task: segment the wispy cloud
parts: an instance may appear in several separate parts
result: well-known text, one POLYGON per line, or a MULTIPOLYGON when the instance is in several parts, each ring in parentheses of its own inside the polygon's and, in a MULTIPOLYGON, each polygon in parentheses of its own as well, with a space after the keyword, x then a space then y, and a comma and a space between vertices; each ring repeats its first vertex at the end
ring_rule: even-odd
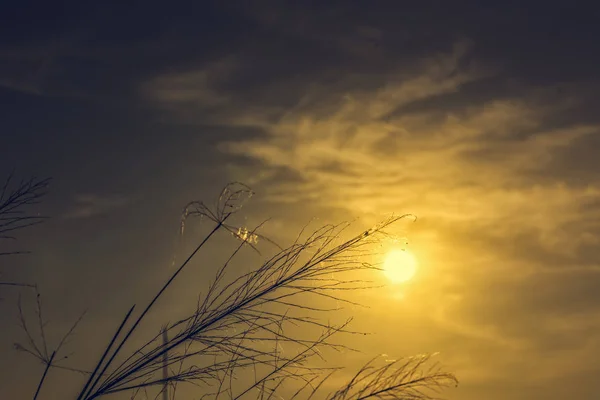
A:
POLYGON ((107 213, 114 210, 125 206, 131 202, 127 197, 116 195, 79 194, 74 199, 74 204, 69 211, 64 214, 64 218, 88 218, 107 213))
POLYGON ((59 59, 71 50, 73 39, 64 37, 60 39, 42 40, 37 42, 24 44, 16 46, 0 46, 0 87, 35 95, 53 95, 55 90, 55 74, 60 70, 59 59))
MULTIPOLYGON (((353 89, 347 85, 309 85, 294 107, 281 109, 236 101, 205 101, 225 98, 202 88, 197 95, 170 84, 173 91, 156 99, 165 107, 171 104, 177 118, 182 116, 180 98, 191 104, 219 106, 217 123, 234 127, 255 127, 263 134, 221 143, 221 151, 260 162, 262 173, 271 181, 264 194, 269 200, 300 208, 307 203, 337 208, 350 215, 373 221, 390 212, 412 212, 421 219, 411 227, 411 244, 424 265, 421 281, 408 291, 407 297, 421 313, 415 319, 427 320, 470 353, 466 361, 462 352, 454 352, 450 358, 475 380, 524 373, 526 367, 513 365, 516 351, 527 355, 531 369, 550 353, 556 359, 532 374, 532 379, 548 379, 577 370, 577 359, 600 345, 592 339, 592 327, 597 327, 600 298, 589 286, 600 277, 599 258, 589 252, 600 240, 600 178, 573 181, 558 159, 599 133, 600 127, 589 123, 552 125, 552 118, 570 112, 571 100, 547 97, 548 89, 520 91, 519 95, 489 96, 485 102, 459 96, 492 76, 492 70, 469 62, 469 46, 461 43, 448 53, 422 59, 410 67, 385 75, 381 85, 353 89), (454 101, 458 97, 462 102, 451 107, 427 107, 428 102, 454 101), (277 171, 287 171, 287 180, 277 180, 277 171), (485 346, 486 353, 480 353, 477 346, 485 346)), ((444 334, 437 334, 433 340, 444 343, 444 334)), ((196 82, 208 82, 205 71, 196 82)), ((595 368, 591 361, 581 368, 595 368)), ((182 75, 171 82, 195 75, 182 75)))
POLYGON ((230 77, 236 66, 235 60, 231 57, 216 62, 210 63, 201 69, 195 69, 160 75, 142 85, 141 90, 142 96, 146 97, 151 101, 170 106, 176 109, 185 106, 193 106, 197 108, 207 107, 222 106, 229 102, 230 97, 219 91, 219 85, 230 77))

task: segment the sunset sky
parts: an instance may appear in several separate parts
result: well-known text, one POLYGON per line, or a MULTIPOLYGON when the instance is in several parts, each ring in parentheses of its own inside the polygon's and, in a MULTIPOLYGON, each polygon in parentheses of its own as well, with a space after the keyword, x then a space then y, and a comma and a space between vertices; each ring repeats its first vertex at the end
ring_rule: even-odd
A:
MULTIPOLYGON (((438 352, 437 360, 460 379, 460 386, 442 392, 449 400, 525 400, 594 399, 600 396, 600 144, 600 11, 576 2, 392 1, 193 1, 175 4, 150 0, 143 2, 11 2, 0 8, 0 179, 14 170, 18 177, 53 177, 48 196, 35 210, 53 218, 20 234, 18 245, 33 254, 0 260, 1 280, 38 282, 52 331, 63 332, 85 308, 89 311, 71 345, 74 367, 98 356, 96 347, 85 353, 88 334, 104 343, 132 302, 144 303, 167 276, 177 241, 181 208, 191 200, 213 200, 228 181, 244 182, 257 192, 239 216, 248 226, 270 218, 264 230, 285 244, 310 220, 313 225, 351 221, 358 230, 372 225, 392 213, 417 215, 416 222, 402 222, 402 230, 420 267, 412 280, 360 297, 369 308, 354 310, 354 327, 375 334, 354 343, 363 353, 331 360, 353 368, 384 352, 393 357, 438 352)), ((23 337, 17 326, 16 289, 2 289, 0 307, 0 388, 11 399, 30 398, 44 367, 11 346, 23 337)), ((159 306, 158 319, 195 300, 210 275, 197 268, 159 306)), ((46 390, 73 395, 80 377, 58 373, 46 390)), ((195 222, 187 233, 184 254, 201 236, 204 222, 195 222)), ((221 237, 203 259, 219 260, 229 238, 221 237)))

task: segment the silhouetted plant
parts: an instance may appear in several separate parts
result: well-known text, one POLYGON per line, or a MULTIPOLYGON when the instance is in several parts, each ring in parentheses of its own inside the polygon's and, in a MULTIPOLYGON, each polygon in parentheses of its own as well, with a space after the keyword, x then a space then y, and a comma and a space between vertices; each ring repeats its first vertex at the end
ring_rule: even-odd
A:
POLYGON ((45 367, 43 374, 33 398, 37 398, 50 368, 57 368, 86 374, 88 372, 65 366, 58 364, 62 361, 68 359, 69 354, 61 354, 61 351, 66 344, 85 315, 85 312, 80 316, 60 340, 54 349, 50 349, 48 341, 46 337, 46 327, 47 321, 44 320, 42 308, 41 294, 39 292, 37 286, 33 285, 35 292, 35 323, 29 324, 24 312, 20 295, 18 303, 19 319, 19 324, 26 337, 26 344, 18 343, 14 343, 14 348, 18 351, 28 353, 42 363, 45 367))
MULTIPOLYGON (((324 226, 302 239, 303 231, 290 246, 280 249, 258 268, 227 281, 226 276, 233 260, 246 245, 254 247, 261 237, 256 230, 235 226, 229 222, 230 218, 253 193, 241 184, 231 184, 224 189, 216 205, 211 208, 200 202, 192 202, 183 210, 182 233, 187 218, 195 216, 214 222, 214 227, 181 264, 138 316, 133 318, 134 306, 127 312, 86 381, 76 399, 89 400, 120 392, 131 392, 133 398, 150 388, 161 389, 169 385, 174 400, 178 383, 194 384, 202 388, 203 395, 216 398, 224 395, 234 400, 249 396, 270 399, 288 383, 297 385, 291 399, 300 396, 313 397, 337 368, 320 366, 318 359, 323 357, 322 350, 353 350, 331 340, 338 333, 358 334, 349 329, 350 319, 336 326, 327 323, 317 315, 340 309, 325 306, 323 302, 355 304, 342 293, 369 287, 370 283, 355 276, 360 273, 379 270, 378 266, 370 263, 368 259, 381 239, 387 236, 386 229, 406 216, 392 217, 344 242, 340 237, 349 224, 324 226), (239 244, 226 261, 218 270, 205 295, 201 297, 194 312, 177 322, 168 324, 156 335, 133 351, 127 351, 126 344, 159 299, 190 262, 217 232, 223 229, 230 232, 239 240, 239 244), (312 305, 308 296, 319 299, 319 305, 312 305), (170 370, 168 375, 161 374, 166 366, 170 370), (161 341, 164 331, 169 339, 161 341)), ((427 369, 429 356, 399 360, 376 368, 372 362, 362 368, 348 384, 326 397, 331 400, 352 399, 428 399, 433 390, 456 383, 454 376, 436 369, 427 369)))
MULTIPOLYGON (((14 185, 12 172, 5 181, 0 193, 0 241, 12 241, 16 240, 16 233, 21 230, 34 225, 41 223, 46 217, 36 214, 30 212, 31 206, 40 202, 45 193, 51 179, 42 179, 32 178, 28 180, 22 180, 14 185)), ((4 250, 0 250, 0 256, 8 256, 28 253, 28 251, 4 250)), ((34 285, 25 283, 13 282, 0 282, 0 286, 14 286, 33 287, 34 285)))

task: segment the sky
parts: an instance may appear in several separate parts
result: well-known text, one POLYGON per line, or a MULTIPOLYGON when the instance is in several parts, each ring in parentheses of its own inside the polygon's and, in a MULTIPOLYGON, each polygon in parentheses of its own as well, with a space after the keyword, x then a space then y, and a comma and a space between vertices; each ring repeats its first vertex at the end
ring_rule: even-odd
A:
MULTIPOLYGON (((20 234, 18 244, 33 254, 1 260, 2 279, 38 283, 53 331, 66 328, 85 309, 89 310, 74 341, 74 362, 84 362, 90 338, 112 330, 132 302, 144 302, 165 278, 176 247, 182 207, 192 200, 212 200, 228 181, 246 182, 257 193, 241 213, 250 226, 270 217, 266 231, 285 244, 307 223, 354 221, 357 227, 370 226, 391 213, 417 215, 417 222, 404 224, 409 249, 420 262, 415 279, 363 297, 369 308, 355 310, 355 327, 372 331, 376 338, 355 343, 364 353, 334 360, 356 366, 383 352, 395 357, 436 351, 444 368, 455 373, 461 384, 442 393, 448 399, 475 400, 594 399, 600 391, 600 336, 600 175, 600 115, 599 7, 581 2, 369 1, 205 1, 168 3, 149 1, 124 4, 108 2, 9 2, 0 17, 0 173, 53 178, 48 195, 35 209, 51 219, 20 234)), ((2 289, 0 385, 13 399, 28 397, 44 367, 11 347, 20 338, 15 307, 18 291, 2 289)), ((159 306, 159 320, 202 291, 207 272, 197 271, 159 306)), ((189 228, 183 253, 201 237, 204 221, 189 228)), ((218 260, 224 237, 204 257, 218 260)), ((68 393, 67 385, 54 383, 47 390, 68 393)), ((57 372, 57 383, 74 380, 57 372)))

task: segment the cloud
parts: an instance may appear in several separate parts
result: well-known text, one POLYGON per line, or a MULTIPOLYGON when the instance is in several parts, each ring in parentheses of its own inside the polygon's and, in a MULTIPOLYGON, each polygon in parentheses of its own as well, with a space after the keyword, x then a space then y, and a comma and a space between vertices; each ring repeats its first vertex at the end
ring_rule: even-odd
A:
MULTIPOLYGON (((401 208, 432 217, 460 221, 504 220, 504 228, 514 219, 521 225, 542 230, 556 229, 575 218, 580 207, 597 198, 600 192, 595 182, 583 187, 574 188, 559 179, 541 185, 531 182, 531 175, 540 173, 550 166, 555 156, 579 139, 598 131, 596 126, 577 126, 561 129, 546 129, 541 122, 548 111, 532 102, 518 99, 500 100, 469 106, 459 112, 441 115, 435 112, 400 113, 402 107, 429 98, 460 90, 461 86, 477 79, 478 74, 458 72, 457 67, 461 50, 444 59, 429 63, 417 75, 387 85, 374 91, 331 95, 329 99, 312 99, 308 94, 296 108, 289 110, 274 123, 263 121, 265 136, 221 144, 223 151, 260 160, 267 168, 292 170, 301 181, 280 185, 268 196, 281 201, 298 202, 317 193, 328 206, 335 206, 360 215, 387 212, 401 208)), ((229 123, 244 123, 250 119, 242 116, 229 123)))
POLYGON ((75 203, 69 211, 63 215, 66 218, 76 218, 74 219, 88 218, 104 214, 114 210, 125 206, 130 203, 130 200, 122 196, 114 195, 105 196, 94 194, 80 194, 75 197, 74 202, 75 203))
POLYGON ((0 44, 0 87, 29 94, 45 96, 58 94, 57 77, 61 69, 60 62, 62 57, 72 52, 74 39, 66 37, 49 39, 45 38, 35 41, 9 46, 0 44))
POLYGON ((479 67, 464 61, 469 59, 469 42, 458 42, 451 51, 422 59, 409 68, 387 74, 379 87, 353 90, 345 85, 342 92, 334 85, 328 93, 326 85, 309 85, 295 106, 284 110, 262 106, 260 102, 244 104, 218 89, 234 72, 231 60, 213 63, 198 71, 189 71, 157 77, 144 86, 146 96, 179 118, 209 107, 212 111, 210 123, 261 129, 265 134, 234 141, 224 141, 219 147, 224 152, 260 161, 265 175, 276 176, 276 171, 289 171, 295 180, 274 184, 265 195, 271 200, 292 203, 308 200, 344 210, 354 215, 378 217, 387 212, 404 210, 438 221, 438 228, 445 224, 469 224, 473 230, 480 229, 498 237, 524 234, 535 235, 544 246, 557 252, 575 252, 583 242, 596 243, 596 228, 580 217, 584 208, 589 218, 598 215, 599 182, 591 181, 575 185, 560 176, 543 176, 552 169, 555 160, 575 143, 597 133, 598 125, 547 126, 544 121, 560 112, 568 112, 560 101, 549 102, 545 93, 533 91, 531 96, 491 99, 483 103, 463 101, 464 106, 451 111, 410 107, 432 99, 442 99, 490 77, 492 69, 479 67))
POLYGON ((0 87, 30 94, 40 95, 42 92, 40 85, 42 79, 45 71, 50 63, 50 58, 42 54, 28 53, 10 53, 4 52, 0 54, 0 87))
MULTIPOLYGON (((523 351, 536 355, 563 346, 561 358, 574 369, 577 359, 591 346, 585 326, 593 321, 600 298, 585 286, 597 276, 593 259, 583 272, 571 269, 582 262, 580 250, 600 240, 597 219, 600 214, 600 183, 597 179, 575 184, 560 175, 561 171, 553 168, 555 159, 577 142, 597 133, 598 126, 584 124, 557 128, 546 125, 545 119, 562 108, 562 104, 548 104, 535 96, 492 100, 481 104, 471 104, 452 112, 428 111, 402 112, 408 105, 460 91, 463 86, 477 81, 481 75, 461 72, 458 66, 460 58, 456 53, 429 63, 414 74, 375 90, 344 94, 334 93, 326 99, 305 97, 298 107, 290 110, 274 123, 264 122, 265 135, 222 144, 223 151, 259 160, 266 169, 292 171, 296 179, 288 182, 275 182, 266 194, 272 200, 298 204, 310 202, 345 210, 349 215, 371 216, 373 220, 388 212, 413 212, 424 219, 424 226, 411 233, 411 240, 419 243, 422 252, 430 254, 432 277, 413 297, 440 327, 472 340, 488 342, 512 351, 523 351), (548 277, 546 261, 542 257, 563 259, 557 273, 548 277), (506 250, 513 240, 518 249, 520 241, 535 253, 520 255, 506 250), (561 319, 572 323, 572 330, 556 325, 561 319), (571 319, 567 310, 580 310, 581 316, 571 319), (437 240, 426 240, 426 234, 437 235, 437 240), (552 307, 552 302, 561 302, 561 308, 552 307), (573 337, 583 340, 574 344, 573 337)), ((552 370, 546 367, 540 374, 547 378, 552 370)))
POLYGON ((192 106, 198 108, 220 106, 229 103, 230 98, 219 90, 219 84, 229 77, 236 67, 234 58, 227 58, 216 62, 210 63, 201 69, 196 68, 181 72, 162 74, 144 83, 141 87, 141 95, 151 102, 167 105, 176 109, 186 106, 192 106))
MULTIPOLYGON (((370 223, 391 212, 416 214, 420 219, 409 228, 410 246, 423 265, 419 279, 403 296, 416 315, 395 322, 426 321, 432 332, 431 347, 452 349, 448 358, 470 380, 514 379, 535 368, 531 381, 541 382, 574 372, 587 373, 599 366, 586 355, 599 348, 592 334, 599 324, 600 296, 592 289, 599 272, 600 259, 594 252, 600 237, 600 178, 589 174, 574 180, 568 169, 578 153, 600 130, 593 121, 568 118, 578 101, 548 95, 552 88, 521 88, 513 94, 470 96, 489 79, 496 79, 493 68, 483 68, 469 61, 469 45, 460 42, 449 52, 420 59, 411 66, 377 76, 364 75, 372 84, 355 85, 342 82, 360 82, 355 75, 341 73, 340 80, 307 84, 292 107, 276 107, 262 102, 246 103, 232 96, 226 97, 212 86, 209 97, 224 101, 205 101, 207 90, 201 89, 196 97, 174 84, 169 96, 162 96, 158 102, 176 118, 194 118, 192 110, 212 108, 212 123, 238 128, 253 127, 261 133, 223 142, 218 146, 223 153, 253 161, 258 167, 246 176, 264 176, 262 197, 293 209, 309 205, 338 210, 351 219, 358 216, 370 223), (527 360, 516 362, 516 352, 527 360)), ((383 292, 374 302, 382 305, 390 301, 383 292)), ((210 72, 194 81, 204 85, 210 72)), ((239 169, 229 164, 229 169, 239 175, 239 169)))

